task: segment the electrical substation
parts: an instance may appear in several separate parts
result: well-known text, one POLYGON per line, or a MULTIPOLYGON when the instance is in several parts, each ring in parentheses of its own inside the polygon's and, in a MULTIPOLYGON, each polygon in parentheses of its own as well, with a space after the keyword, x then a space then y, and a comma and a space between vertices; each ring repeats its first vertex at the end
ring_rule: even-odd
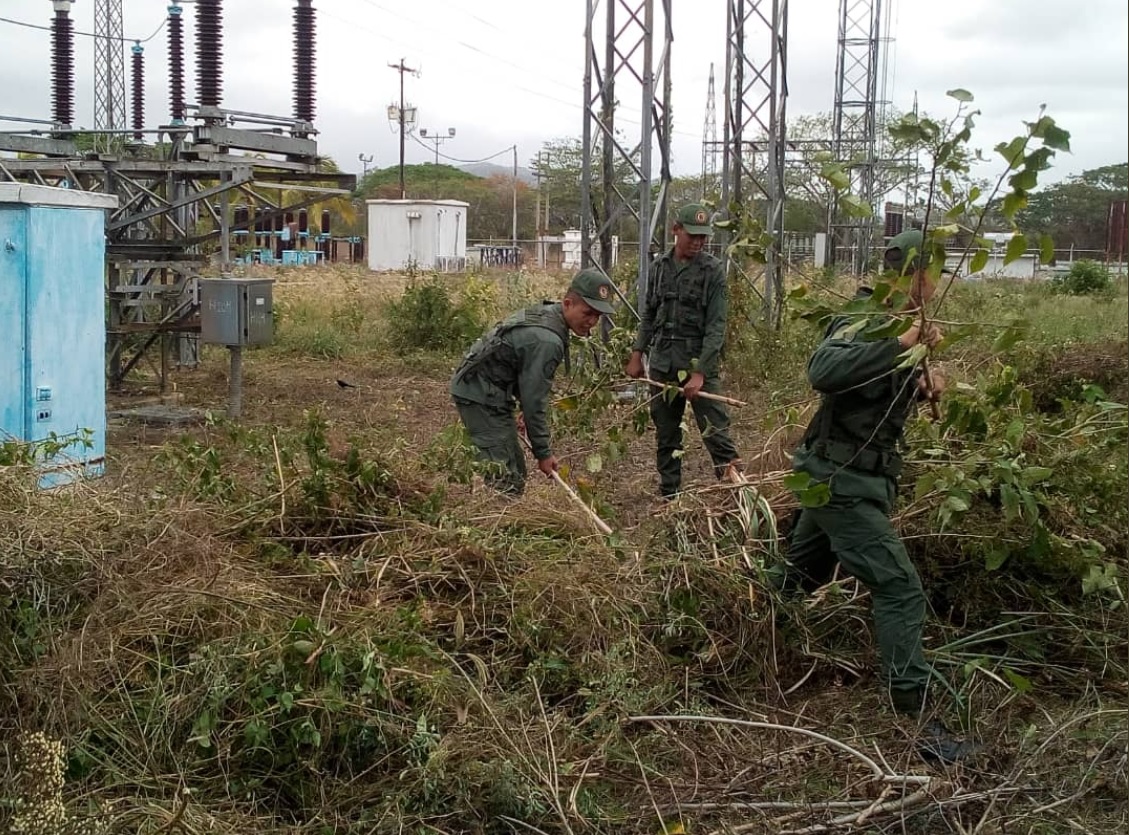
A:
MULTIPOLYGON (((0 158, 0 181, 115 197, 114 207, 105 210, 105 364, 111 390, 139 379, 165 390, 170 368, 195 366, 202 334, 238 333, 238 322, 201 322, 218 311, 242 309, 236 304, 201 305, 201 280, 228 273, 233 264, 302 265, 334 260, 365 261, 365 240, 333 238, 329 211, 313 216, 309 208, 331 196, 352 194, 357 176, 320 169, 315 124, 316 15, 312 0, 294 0, 292 106, 290 115, 258 113, 252 101, 237 110, 225 103, 223 0, 168 5, 166 19, 168 112, 155 119, 145 108, 145 48, 123 37, 122 0, 95 0, 95 124, 90 130, 75 127, 74 0, 43 0, 44 16, 52 10, 49 119, 38 113, 3 116, 18 127, 0 132, 0 149, 20 156, 0 158), (186 37, 194 36, 196 102, 187 100, 186 37)), ((852 196, 871 207, 893 180, 908 181, 913 161, 892 159, 881 140, 892 0, 839 0, 832 136, 790 140, 786 122, 788 0, 727 0, 720 139, 712 64, 702 139, 702 189, 720 193, 720 206, 745 205, 772 237, 762 270, 741 277, 762 300, 764 317, 777 320, 782 309, 783 274, 789 258, 783 219, 788 168, 821 158, 835 160, 850 176, 852 196)), ((639 290, 643 290, 652 254, 666 248, 668 196, 671 180, 673 0, 585 0, 581 195, 578 265, 610 270, 616 250, 637 256, 639 290), (637 225, 636 252, 620 240, 625 223, 637 225), (622 188, 624 169, 630 171, 631 188, 622 188)), ((854 217, 832 205, 828 219, 824 263, 839 263, 862 272, 880 230, 872 219, 854 217)), ((460 213, 449 244, 440 232, 407 237, 413 246, 436 239, 424 261, 444 270, 464 268, 466 224, 460 213)), ((232 379, 237 380, 240 347, 262 340, 262 331, 223 341, 232 351, 232 379)), ((375 269, 404 262, 401 252, 385 257, 374 250, 367 258, 375 269)), ((886 235, 900 231, 901 215, 887 218, 886 235)), ((231 412, 238 415, 239 392, 233 388, 231 412)))
POLYGON ((6 114, 4 120, 22 126, 0 133, 0 150, 19 153, 19 159, 0 158, 0 180, 116 196, 116 208, 107 211, 105 230, 106 373, 110 388, 120 389, 135 372, 165 388, 170 365, 192 366, 197 362, 201 323, 199 278, 227 270, 233 262, 312 263, 333 253, 328 214, 308 219, 306 208, 330 196, 351 194, 357 177, 320 169, 315 124, 316 17, 312 0, 295 0, 293 8, 293 108, 290 115, 257 113, 252 101, 242 110, 227 106, 224 97, 222 0, 168 5, 164 29, 168 50, 168 113, 158 120, 147 115, 144 97, 146 65, 143 44, 130 46, 130 83, 126 85, 122 0, 95 0, 95 125, 90 131, 76 128, 72 0, 43 0, 44 12, 51 8, 50 114, 6 114), (196 103, 186 99, 186 31, 194 23, 196 103))

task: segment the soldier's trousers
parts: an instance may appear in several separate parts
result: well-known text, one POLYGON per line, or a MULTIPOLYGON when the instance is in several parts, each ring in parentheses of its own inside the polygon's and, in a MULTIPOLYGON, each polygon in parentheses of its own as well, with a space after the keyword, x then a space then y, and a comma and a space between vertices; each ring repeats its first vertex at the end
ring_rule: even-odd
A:
MULTIPOLYGON (((656 463, 660 478, 660 493, 668 498, 677 493, 681 485, 681 454, 683 447, 682 421, 687 401, 680 395, 668 400, 665 394, 651 399, 650 412, 656 431, 656 463)), ((727 464, 739 459, 739 454, 729 434, 730 418, 725 404, 711 400, 697 398, 690 404, 705 447, 720 478, 727 464)), ((716 377, 707 377, 702 391, 720 395, 720 380, 716 377)), ((653 378, 660 382, 678 383, 672 376, 652 374, 653 378)))
POLYGON ((876 501, 834 495, 829 503, 818 508, 803 508, 792 531, 787 565, 776 577, 777 585, 784 589, 799 586, 810 592, 831 579, 836 563, 867 586, 871 594, 876 637, 879 648, 882 670, 896 708, 909 712, 919 708, 931 673, 922 653, 922 633, 925 610, 925 600, 920 578, 903 545, 893 529, 887 514, 889 509, 876 501))
POLYGON ((487 482, 496 489, 502 492, 516 495, 522 493, 527 475, 525 455, 518 436, 514 413, 511 409, 500 410, 456 398, 454 402, 460 418, 477 450, 479 459, 492 464, 486 476, 487 482))

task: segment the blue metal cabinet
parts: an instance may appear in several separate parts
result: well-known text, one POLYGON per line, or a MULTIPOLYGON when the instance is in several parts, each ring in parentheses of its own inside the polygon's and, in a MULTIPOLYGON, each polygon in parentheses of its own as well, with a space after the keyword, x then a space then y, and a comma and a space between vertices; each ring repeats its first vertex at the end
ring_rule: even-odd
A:
POLYGON ((104 299, 105 211, 117 205, 113 196, 73 190, 0 183, 0 437, 34 443, 52 440, 85 439, 42 459, 41 487, 56 486, 84 476, 100 475, 104 467, 106 419, 104 363, 105 339, 104 299))

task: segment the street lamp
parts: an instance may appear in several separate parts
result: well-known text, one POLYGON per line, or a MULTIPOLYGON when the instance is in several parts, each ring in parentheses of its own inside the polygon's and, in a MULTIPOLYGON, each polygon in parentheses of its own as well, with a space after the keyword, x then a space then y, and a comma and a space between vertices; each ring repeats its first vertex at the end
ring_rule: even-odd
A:
POLYGON ((424 139, 434 144, 435 158, 435 165, 439 165, 439 146, 441 142, 454 138, 457 130, 453 127, 448 127, 445 135, 423 128, 419 129, 419 136, 424 139))
POLYGON ((363 169, 362 180, 367 176, 367 171, 369 164, 373 162, 375 156, 371 155, 365 156, 362 152, 358 156, 359 161, 362 161, 363 169))

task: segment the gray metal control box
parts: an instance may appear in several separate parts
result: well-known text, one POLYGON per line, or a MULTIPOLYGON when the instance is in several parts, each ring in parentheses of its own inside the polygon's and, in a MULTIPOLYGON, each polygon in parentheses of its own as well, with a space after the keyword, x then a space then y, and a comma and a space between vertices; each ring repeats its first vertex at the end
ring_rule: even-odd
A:
POLYGON ((201 337, 204 342, 232 346, 249 346, 269 344, 273 338, 272 290, 274 280, 258 278, 201 278, 199 282, 201 329, 201 337))

